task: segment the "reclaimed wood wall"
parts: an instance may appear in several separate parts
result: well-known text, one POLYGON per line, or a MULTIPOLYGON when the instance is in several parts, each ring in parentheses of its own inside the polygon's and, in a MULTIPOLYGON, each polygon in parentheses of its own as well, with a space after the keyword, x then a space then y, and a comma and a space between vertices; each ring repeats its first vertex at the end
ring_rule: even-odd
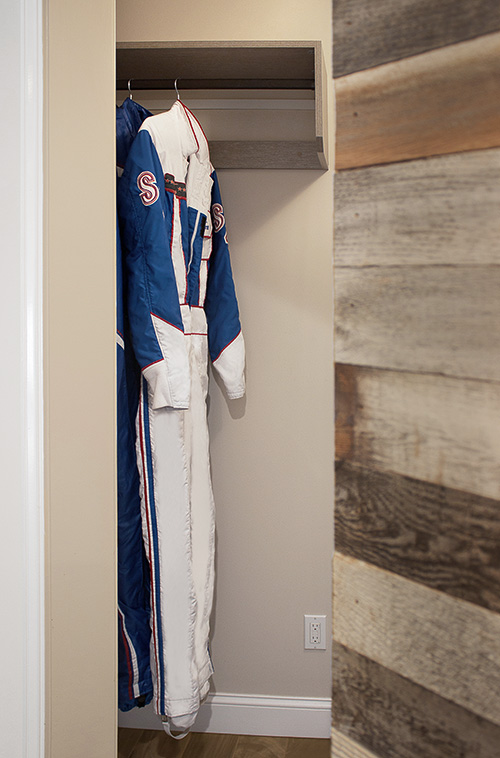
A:
POLYGON ((333 757, 348 758, 496 758, 500 755, 500 2, 491 0, 333 0, 334 70, 337 109, 335 197, 336 327, 336 447, 337 491, 335 507, 333 757))

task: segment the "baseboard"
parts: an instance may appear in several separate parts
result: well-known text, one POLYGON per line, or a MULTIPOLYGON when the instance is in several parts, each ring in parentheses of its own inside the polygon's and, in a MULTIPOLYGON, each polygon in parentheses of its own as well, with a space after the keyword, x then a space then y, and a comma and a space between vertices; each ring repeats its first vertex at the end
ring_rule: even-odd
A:
MULTIPOLYGON (((331 700, 326 698, 275 697, 262 695, 246 695, 222 693, 209 696, 200 709, 193 731, 199 732, 316 738, 329 738, 331 727, 331 700)), ((134 709, 126 713, 120 713, 118 722, 120 727, 148 729, 162 729, 161 722, 154 712, 151 706, 141 709, 134 709)))

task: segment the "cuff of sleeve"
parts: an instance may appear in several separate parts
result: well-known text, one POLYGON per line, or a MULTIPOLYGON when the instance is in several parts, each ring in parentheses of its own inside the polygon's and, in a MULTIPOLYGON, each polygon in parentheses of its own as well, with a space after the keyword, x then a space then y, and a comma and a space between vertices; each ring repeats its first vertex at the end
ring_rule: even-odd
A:
POLYGON ((166 365, 166 361, 163 359, 143 369, 143 374, 148 384, 150 396, 150 407, 155 410, 165 407, 181 410, 189 408, 189 392, 173 393, 169 384, 166 365))
POLYGON ((231 391, 227 390, 227 395, 229 399, 237 399, 242 398, 245 394, 245 386, 243 386, 243 387, 237 390, 231 391))
POLYGON ((221 352, 219 356, 213 363, 214 367, 223 381, 228 398, 233 399, 241 398, 245 393, 245 350, 243 336, 241 331, 234 340, 221 352))

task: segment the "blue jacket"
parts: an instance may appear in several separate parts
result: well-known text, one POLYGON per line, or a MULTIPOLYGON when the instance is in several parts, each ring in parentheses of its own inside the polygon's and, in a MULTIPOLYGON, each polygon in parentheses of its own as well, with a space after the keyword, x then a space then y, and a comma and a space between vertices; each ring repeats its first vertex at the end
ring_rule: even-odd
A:
POLYGON ((187 329, 207 334, 210 357, 224 384, 229 398, 242 397, 245 391, 244 368, 244 346, 228 248, 225 219, 217 178, 210 162, 206 137, 194 115, 178 100, 170 110, 147 119, 143 124, 130 150, 118 191, 118 209, 126 261, 128 285, 128 307, 134 353, 153 394, 152 408, 168 407, 182 409, 189 407, 189 365, 184 335, 187 329))
MULTIPOLYGON (((118 703, 121 710, 126 711, 137 705, 143 705, 151 701, 153 690, 150 668, 149 648, 150 642, 149 576, 142 537, 139 477, 136 463, 135 440, 135 420, 138 403, 140 371, 132 351, 125 296, 126 290, 119 229, 117 224, 117 277, 116 300, 117 322, 117 488, 118 510, 118 703)), ((136 102, 128 98, 116 111, 116 128, 117 174, 121 175, 129 150, 142 122, 151 114, 136 102)))

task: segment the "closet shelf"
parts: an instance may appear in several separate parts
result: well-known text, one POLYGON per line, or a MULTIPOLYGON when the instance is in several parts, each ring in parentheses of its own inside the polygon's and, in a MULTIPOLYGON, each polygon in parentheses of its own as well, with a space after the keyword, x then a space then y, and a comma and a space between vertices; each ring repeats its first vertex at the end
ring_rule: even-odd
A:
POLYGON ((213 137, 209 140, 212 162, 216 168, 236 168, 327 169, 326 108, 326 79, 321 45, 319 41, 232 41, 228 42, 122 42, 117 44, 116 59, 117 91, 127 91, 129 80, 133 94, 143 91, 172 90, 176 78, 181 92, 189 90, 214 90, 214 109, 218 100, 215 91, 228 90, 238 93, 243 90, 276 91, 276 96, 290 98, 292 91, 303 92, 305 97, 314 97, 314 112, 311 116, 310 135, 307 139, 291 140, 284 139, 220 140, 213 137))

